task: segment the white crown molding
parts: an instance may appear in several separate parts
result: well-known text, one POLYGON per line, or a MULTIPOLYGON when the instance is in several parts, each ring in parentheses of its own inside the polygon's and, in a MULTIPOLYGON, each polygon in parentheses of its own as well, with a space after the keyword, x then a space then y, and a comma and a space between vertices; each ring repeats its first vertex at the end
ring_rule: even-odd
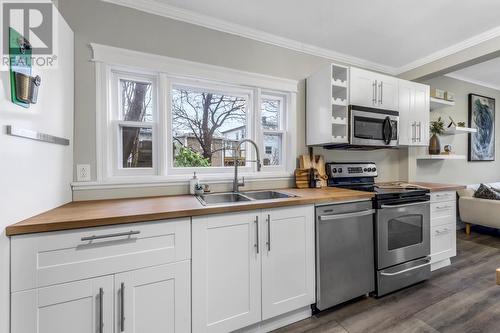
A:
POLYGON ((453 73, 450 73, 445 75, 447 77, 466 82, 484 87, 500 91, 500 86, 495 85, 482 81, 468 78, 468 77, 453 73))
POLYGON ((494 28, 448 47, 411 62, 400 67, 394 67, 377 63, 324 48, 304 43, 240 25, 228 22, 188 10, 169 5, 156 0, 100 0, 102 1, 131 8, 152 14, 162 16, 219 31, 251 39, 273 45, 333 60, 334 61, 361 67, 394 75, 398 75, 451 55, 500 36, 500 27, 494 28))
POLYGON ((279 36, 225 21, 191 11, 172 6, 155 0, 101 0, 101 1, 123 6, 152 14, 161 16, 219 31, 255 40, 261 42, 328 59, 373 70, 390 74, 397 74, 396 68, 330 50, 279 36))
POLYGON ((464 50, 471 47, 475 46, 487 41, 500 36, 500 27, 496 27, 460 42, 446 48, 442 49, 427 56, 416 60, 397 69, 398 74, 400 74, 409 71, 427 64, 446 57, 464 50))

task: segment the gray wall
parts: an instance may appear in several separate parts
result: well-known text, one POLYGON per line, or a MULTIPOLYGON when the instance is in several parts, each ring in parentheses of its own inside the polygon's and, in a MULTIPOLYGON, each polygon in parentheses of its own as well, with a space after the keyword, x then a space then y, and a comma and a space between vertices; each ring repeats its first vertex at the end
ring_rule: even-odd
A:
MULTIPOLYGON (((95 179, 96 156, 95 149, 95 84, 94 69, 88 44, 92 42, 211 64, 275 76, 299 80, 297 125, 298 147, 297 155, 306 152, 305 141, 305 78, 330 60, 293 51, 244 38, 149 14, 95 0, 59 0, 59 6, 62 14, 75 32, 75 99, 75 165, 91 163, 93 179, 95 179)), ((332 152, 323 152, 328 160, 371 160, 378 162, 381 172, 380 178, 384 180, 397 179, 399 175, 397 164, 399 151, 379 151, 370 153, 332 152)), ((156 195, 169 192, 167 187, 159 192, 157 188, 156 195)), ((84 199, 91 199, 92 195, 87 194, 84 199)), ((148 193, 141 190, 140 195, 148 193)))
MULTIPOLYGON (((483 182, 487 182, 500 181, 500 156, 497 156, 495 162, 469 162, 465 160, 431 161, 418 161, 415 180, 424 181, 466 184, 473 184, 483 182)), ((449 123, 449 115, 457 122, 464 121, 468 124, 468 93, 474 93, 495 98, 497 103, 496 122, 496 152, 498 155, 498 148, 500 144, 500 114, 498 110, 498 106, 500 102, 500 91, 473 84, 447 77, 439 77, 424 82, 432 87, 447 90, 455 93, 456 99, 455 106, 436 110, 431 112, 431 120, 434 120, 441 116, 447 126, 449 123)), ((451 136, 444 136, 440 138, 442 147, 446 144, 451 144, 455 152, 459 154, 467 155, 468 141, 466 134, 451 136)))

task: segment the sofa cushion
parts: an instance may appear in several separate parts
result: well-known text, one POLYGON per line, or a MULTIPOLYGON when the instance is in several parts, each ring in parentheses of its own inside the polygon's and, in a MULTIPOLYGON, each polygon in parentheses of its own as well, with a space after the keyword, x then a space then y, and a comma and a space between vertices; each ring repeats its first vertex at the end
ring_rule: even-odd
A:
POLYGON ((500 200, 500 192, 498 192, 491 188, 483 184, 480 184, 479 188, 475 191, 474 196, 474 197, 483 199, 496 200, 500 200))

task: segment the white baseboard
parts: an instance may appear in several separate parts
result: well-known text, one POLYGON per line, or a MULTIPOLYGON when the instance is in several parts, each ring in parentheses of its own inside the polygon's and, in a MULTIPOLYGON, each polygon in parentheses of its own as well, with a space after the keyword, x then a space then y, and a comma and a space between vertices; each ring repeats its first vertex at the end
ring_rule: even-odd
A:
POLYGON ((252 325, 236 331, 234 332, 241 333, 266 333, 291 324, 302 320, 311 317, 312 313, 310 306, 308 306, 303 308, 290 312, 268 320, 252 325))
POLYGON ((431 265, 431 271, 434 271, 441 268, 451 265, 451 261, 449 258, 435 263, 433 263, 431 265))

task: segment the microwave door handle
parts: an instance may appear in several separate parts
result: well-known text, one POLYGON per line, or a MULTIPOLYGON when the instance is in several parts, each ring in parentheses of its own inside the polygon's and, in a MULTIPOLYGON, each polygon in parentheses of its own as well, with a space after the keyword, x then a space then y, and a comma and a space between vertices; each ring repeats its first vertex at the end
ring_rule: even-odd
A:
POLYGON ((388 115, 384 120, 383 125, 383 139, 386 145, 389 145, 392 139, 392 132, 393 130, 390 118, 388 115), (389 128, 388 135, 385 134, 387 134, 386 131, 387 125, 389 128))

